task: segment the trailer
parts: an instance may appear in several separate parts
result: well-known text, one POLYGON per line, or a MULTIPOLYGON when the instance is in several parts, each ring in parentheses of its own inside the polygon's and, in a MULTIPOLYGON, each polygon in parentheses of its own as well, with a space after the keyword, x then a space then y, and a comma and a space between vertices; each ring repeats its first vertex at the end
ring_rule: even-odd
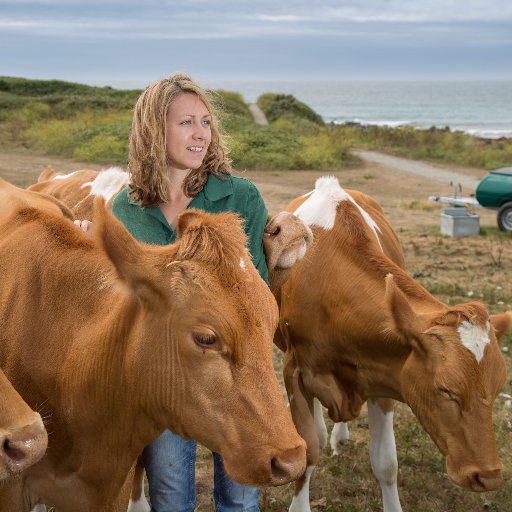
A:
POLYGON ((455 207, 477 208, 483 207, 497 210, 497 225, 501 231, 512 232, 512 167, 504 167, 489 172, 478 184, 475 195, 462 197, 457 194, 456 189, 453 196, 442 196, 434 195, 429 197, 429 199, 444 204, 448 204, 455 207))

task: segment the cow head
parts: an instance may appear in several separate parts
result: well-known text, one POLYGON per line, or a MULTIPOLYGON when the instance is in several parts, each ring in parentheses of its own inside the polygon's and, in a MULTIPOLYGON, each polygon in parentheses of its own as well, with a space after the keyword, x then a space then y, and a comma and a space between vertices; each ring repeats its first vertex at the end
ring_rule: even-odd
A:
POLYGON ((159 429, 168 428, 185 438, 192 438, 222 455, 226 469, 232 478, 242 483, 262 485, 280 485, 299 477, 305 469, 305 444, 296 431, 285 405, 272 365, 272 340, 278 319, 277 305, 271 293, 251 262, 240 221, 234 214, 228 213, 213 216, 200 211, 188 210, 180 215, 177 226, 178 241, 170 246, 158 247, 139 244, 104 210, 95 213, 95 228, 130 295, 135 298, 141 338, 129 351, 129 378, 138 381, 145 412, 159 429))
POLYGON ((272 291, 275 292, 284 284, 290 275, 292 269, 296 262, 302 259, 313 240, 313 235, 311 229, 301 220, 295 215, 287 211, 283 211, 276 214, 270 214, 265 228, 263 240, 269 274, 269 279, 272 291))
POLYGON ((386 277, 386 296, 392 322, 392 330, 404 340, 404 350, 410 350, 400 375, 401 394, 445 457, 448 475, 457 484, 475 491, 487 491, 497 489, 502 484, 502 466, 498 457, 492 421, 492 404, 506 381, 505 363, 486 308, 476 301, 453 307, 440 305, 429 312, 417 316, 405 295, 395 284, 392 275, 386 277))
POLYGON ((39 414, 29 408, 0 369, 0 480, 19 473, 39 460, 44 455, 47 445, 47 434, 39 414))

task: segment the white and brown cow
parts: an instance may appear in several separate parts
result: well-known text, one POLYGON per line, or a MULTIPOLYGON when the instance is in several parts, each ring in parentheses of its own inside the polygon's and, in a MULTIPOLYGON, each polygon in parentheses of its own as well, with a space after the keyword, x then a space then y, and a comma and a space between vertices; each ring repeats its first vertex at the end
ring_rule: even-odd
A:
POLYGON ((17 475, 40 459, 44 455, 47 445, 47 433, 41 418, 39 414, 31 409, 21 397, 6 377, 2 370, 0 370, 0 481, 12 476, 17 475))
POLYGON ((272 366, 272 340, 279 316, 275 300, 250 260, 239 220, 231 213, 212 215, 193 210, 183 213, 178 220, 178 241, 165 247, 141 245, 101 203, 96 212, 92 236, 82 232, 68 220, 55 200, 32 191, 22 191, 0 180, 0 269, 3 275, 0 287, 2 337, 0 364, 8 377, 16 376, 23 399, 32 407, 44 402, 52 423, 46 456, 13 481, 0 487, 0 511, 27 512, 46 503, 60 512, 126 511, 131 469, 143 448, 167 427, 185 438, 193 438, 222 455, 228 473, 238 482, 260 485, 279 485, 298 478, 305 470, 305 444, 296 431, 286 407, 272 366))
MULTIPOLYGON (((404 260, 398 239, 375 201, 360 192, 343 190, 335 178, 325 177, 318 180, 314 191, 292 202, 288 209, 310 226, 314 234, 314 241, 303 259, 290 270, 281 272, 281 288, 275 291, 280 308, 280 328, 276 343, 285 351, 284 376, 294 420, 300 434, 307 442, 308 469, 296 485, 296 492, 290 508, 293 512, 309 511, 309 480, 319 455, 319 440, 315 431, 314 398, 318 399, 335 422, 347 421, 357 417, 364 402, 368 403, 368 418, 371 437, 370 454, 373 470, 382 488, 385 512, 401 511, 396 485, 397 461, 393 427, 393 399, 407 403, 446 459, 448 476, 457 484, 474 491, 486 491, 498 488, 502 481, 502 466, 498 457, 492 421, 492 403, 506 380, 505 365, 487 309, 479 301, 449 307, 433 297, 404 271, 404 260)), ((503 326, 511 319, 505 315, 500 318, 503 326)))
POLYGON ((77 219, 93 221, 94 211, 93 205, 95 197, 102 196, 109 207, 117 194, 129 181, 128 172, 118 167, 112 167, 99 171, 88 169, 79 170, 66 174, 59 173, 49 167, 42 171, 36 184, 30 186, 27 190, 48 194, 58 199, 69 208, 77 219))

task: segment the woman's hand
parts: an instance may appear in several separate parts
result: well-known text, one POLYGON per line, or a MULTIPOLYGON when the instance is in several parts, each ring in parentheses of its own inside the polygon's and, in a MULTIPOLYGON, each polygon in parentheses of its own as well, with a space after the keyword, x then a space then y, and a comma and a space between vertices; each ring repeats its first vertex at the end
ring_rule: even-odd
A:
POLYGON ((87 220, 74 220, 74 224, 76 225, 85 232, 87 233, 87 232, 91 231, 92 227, 92 222, 91 222, 87 220))

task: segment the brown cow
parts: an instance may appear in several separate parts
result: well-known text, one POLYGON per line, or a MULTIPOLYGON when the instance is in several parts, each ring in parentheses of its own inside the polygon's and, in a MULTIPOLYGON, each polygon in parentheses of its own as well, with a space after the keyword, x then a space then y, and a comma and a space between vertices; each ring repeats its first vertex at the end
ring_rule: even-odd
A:
POLYGON ((28 190, 47 194, 57 198, 71 210, 77 219, 92 221, 94 212, 93 204, 95 197, 99 196, 103 197, 109 206, 117 194, 129 181, 127 172, 119 167, 112 167, 99 171, 84 169, 65 174, 55 172, 53 168, 49 167, 40 173, 37 184, 29 186, 28 190))
MULTIPOLYGON (((278 291, 282 283, 281 278, 288 277, 287 270, 294 266, 296 262, 303 258, 313 239, 312 231, 296 216, 286 211, 277 213, 269 213, 269 219, 264 235, 265 256, 269 272, 270 287, 274 292, 278 291)), ((135 468, 129 503, 128 512, 149 512, 150 508, 144 493, 144 468, 142 458, 139 457, 135 468)))
POLYGON ((447 473, 454 482, 473 491, 486 491, 498 488, 502 481, 502 466, 498 457, 492 422, 492 403, 506 380, 505 364, 486 308, 477 301, 451 307, 438 301, 404 271, 404 260, 398 239, 375 201, 360 192, 342 190, 336 178, 320 178, 314 191, 292 202, 288 208, 313 229, 314 241, 303 259, 280 279, 285 283, 277 293, 280 310, 280 335, 276 342, 285 350, 284 376, 293 416, 299 432, 307 442, 308 469, 296 485, 296 492, 290 508, 293 512, 309 511, 308 483, 319 454, 319 442, 314 423, 314 397, 318 398, 335 422, 347 421, 357 417, 364 402, 368 403, 368 418, 371 437, 370 456, 373 470, 382 487, 385 512, 401 511, 396 485, 397 461, 392 422, 392 399, 407 403, 446 459, 447 473))
POLYGON ((305 469, 305 443, 297 434, 283 400, 272 366, 272 340, 278 317, 276 302, 250 261, 239 219, 230 213, 216 215, 190 210, 180 216, 177 227, 179 236, 175 244, 163 247, 140 244, 101 204, 96 211, 93 236, 86 235, 59 212, 35 205, 41 195, 27 190, 9 194, 14 188, 0 181, 0 269, 4 269, 0 297, 0 302, 9 306, 0 310, 3 342, 0 348, 0 364, 8 376, 16 375, 28 405, 44 402, 53 419, 46 456, 13 482, 0 488, 0 510, 27 512, 42 503, 54 506, 58 512, 125 511, 130 469, 143 448, 167 427, 186 438, 193 438, 222 455, 228 473, 238 482, 260 485, 279 485, 298 478, 305 469))
POLYGON ((36 462, 44 455, 47 445, 47 434, 40 415, 32 410, 23 400, 0 369, 0 480, 16 475, 36 462))

